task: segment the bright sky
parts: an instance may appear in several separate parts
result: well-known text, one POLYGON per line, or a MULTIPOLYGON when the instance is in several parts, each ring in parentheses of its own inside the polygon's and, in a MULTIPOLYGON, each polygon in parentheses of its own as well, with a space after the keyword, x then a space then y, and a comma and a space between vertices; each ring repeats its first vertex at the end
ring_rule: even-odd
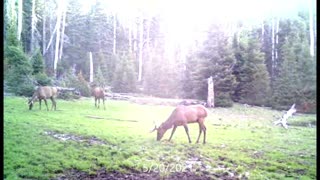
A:
MULTIPOLYGON (((204 32, 212 22, 233 22, 238 20, 242 20, 246 23, 250 24, 255 23, 261 23, 261 19, 273 16, 272 14, 284 17, 289 17, 297 13, 298 9, 308 8, 309 3, 312 3, 314 9, 316 4, 314 0, 105 0, 104 3, 107 12, 113 11, 117 11, 119 18, 124 19, 128 17, 132 17, 135 12, 140 8, 144 10, 147 14, 153 15, 159 13, 164 17, 164 24, 161 24, 167 33, 168 39, 174 42, 182 44, 187 44, 199 37, 200 32, 204 32)), ((90 3, 95 3, 95 1, 81 0, 84 5, 84 10, 90 7, 90 3)))

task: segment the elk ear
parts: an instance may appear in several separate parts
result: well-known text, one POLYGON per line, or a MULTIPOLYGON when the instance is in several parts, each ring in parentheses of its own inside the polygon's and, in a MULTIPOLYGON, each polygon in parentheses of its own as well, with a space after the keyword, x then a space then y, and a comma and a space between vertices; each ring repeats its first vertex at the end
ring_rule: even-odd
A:
POLYGON ((156 124, 154 128, 150 130, 150 134, 151 133, 158 129, 158 126, 157 128, 156 124))

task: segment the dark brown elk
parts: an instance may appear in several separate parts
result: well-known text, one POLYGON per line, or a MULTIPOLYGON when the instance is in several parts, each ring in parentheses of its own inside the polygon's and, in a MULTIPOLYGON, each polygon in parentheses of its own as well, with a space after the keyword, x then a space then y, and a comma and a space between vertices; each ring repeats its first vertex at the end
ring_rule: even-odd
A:
POLYGON ((189 143, 191 143, 191 140, 189 134, 188 125, 186 124, 193 123, 198 123, 199 125, 199 134, 198 138, 196 142, 199 143, 199 139, 203 130, 204 136, 203 142, 205 145, 206 141, 206 128, 204 124, 205 119, 208 115, 208 111, 207 110, 204 106, 200 105, 191 105, 189 106, 179 105, 171 114, 168 119, 159 126, 159 127, 155 126, 155 127, 151 132, 157 130, 157 141, 160 141, 167 130, 173 128, 169 141, 170 141, 178 125, 179 126, 184 126, 186 133, 188 137, 189 143))
POLYGON ((103 88, 99 87, 93 87, 92 90, 92 95, 94 96, 95 100, 95 107, 99 108, 100 106, 100 99, 102 99, 104 108, 105 110, 105 92, 103 88), (97 103, 98 100, 98 105, 97 103))
POLYGON ((55 99, 57 95, 58 91, 59 90, 55 87, 45 86, 39 86, 35 91, 31 99, 30 98, 28 102, 29 108, 29 110, 32 110, 33 105, 35 100, 38 99, 39 101, 39 105, 40 105, 39 109, 41 110, 41 103, 43 99, 44 101, 46 106, 48 111, 49 111, 49 109, 47 105, 47 99, 51 99, 52 104, 51 111, 54 107, 54 110, 56 110, 56 103, 55 99))

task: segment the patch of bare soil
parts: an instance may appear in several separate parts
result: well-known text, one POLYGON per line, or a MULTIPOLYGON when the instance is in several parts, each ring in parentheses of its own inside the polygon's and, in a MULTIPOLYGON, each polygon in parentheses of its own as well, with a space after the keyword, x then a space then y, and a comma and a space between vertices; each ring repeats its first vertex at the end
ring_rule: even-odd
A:
POLYGON ((71 134, 65 134, 53 131, 45 131, 44 134, 52 137, 61 141, 75 141, 83 143, 86 143, 90 145, 110 145, 110 144, 106 142, 95 137, 89 137, 91 138, 86 137, 78 136, 71 134))
POLYGON ((159 173, 155 172, 151 172, 149 173, 136 171, 132 170, 131 172, 127 173, 123 173, 116 171, 114 171, 108 172, 104 169, 99 170, 94 174, 89 175, 88 173, 72 169, 73 170, 66 171, 63 175, 57 176, 59 177, 52 179, 55 180, 84 180, 82 179, 91 180, 127 180, 125 179, 136 180, 144 179, 153 180, 200 180, 221 179, 226 180, 237 179, 224 174, 220 175, 211 175, 199 172, 199 174, 198 174, 191 172, 178 172, 172 173, 168 176, 162 177, 159 173))

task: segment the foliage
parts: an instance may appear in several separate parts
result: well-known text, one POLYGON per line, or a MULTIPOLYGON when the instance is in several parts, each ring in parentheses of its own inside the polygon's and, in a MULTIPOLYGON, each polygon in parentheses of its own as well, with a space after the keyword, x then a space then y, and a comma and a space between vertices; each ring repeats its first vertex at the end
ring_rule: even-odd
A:
POLYGON ((135 92, 136 86, 136 78, 137 76, 135 72, 133 64, 133 60, 127 55, 123 55, 120 59, 120 63, 119 61, 116 65, 116 68, 114 72, 113 83, 112 82, 113 91, 116 92, 135 92))
POLYGON ((82 72, 80 71, 77 78, 78 78, 78 82, 75 85, 76 87, 80 92, 82 96, 89 97, 91 94, 91 90, 89 86, 89 84, 84 78, 82 75, 82 72))
POLYGON ((211 76, 213 77, 214 85, 215 99, 218 103, 217 106, 228 106, 232 105, 231 93, 232 94, 236 85, 236 81, 235 77, 232 73, 232 68, 235 62, 234 55, 227 37, 220 29, 220 27, 216 26, 212 26, 211 30, 208 35, 208 37, 204 44, 202 48, 198 53, 199 61, 195 65, 191 65, 188 70, 191 71, 192 79, 194 87, 192 92, 200 99, 206 99, 207 95, 207 85, 206 80, 211 76))
POLYGON ((44 86, 51 86, 52 84, 52 79, 48 77, 45 73, 38 73, 34 75, 34 78, 39 85, 44 86))
POLYGON ((252 36, 253 37, 249 37, 248 45, 245 45, 239 42, 239 47, 236 48, 236 56, 237 62, 234 69, 234 73, 237 78, 238 85, 235 89, 234 97, 235 101, 248 104, 255 105, 267 105, 267 100, 270 95, 270 91, 269 74, 267 70, 266 66, 264 62, 264 53, 262 53, 260 49, 261 45, 256 37, 252 36))
POLYGON ((32 86, 31 75, 32 69, 28 58, 19 47, 12 46, 8 46, 5 50, 4 55, 6 59, 7 63, 6 80, 7 84, 9 87, 9 91, 14 93, 18 95, 24 95, 26 96, 30 94, 29 89, 33 89, 32 86))
POLYGON ((44 63, 42 55, 40 51, 40 49, 38 49, 35 54, 31 59, 33 71, 33 73, 31 74, 44 73, 44 63))
POLYGON ((273 99, 272 107, 279 109, 288 108, 295 102, 298 106, 304 103, 315 103, 316 95, 316 74, 315 63, 314 59, 310 57, 309 52, 308 46, 308 42, 305 38, 305 32, 302 23, 297 20, 293 21, 287 19, 288 29, 283 30, 287 34, 284 38, 284 43, 281 49, 281 53, 280 54, 283 60, 280 69, 279 77, 275 80, 272 99, 273 99))

